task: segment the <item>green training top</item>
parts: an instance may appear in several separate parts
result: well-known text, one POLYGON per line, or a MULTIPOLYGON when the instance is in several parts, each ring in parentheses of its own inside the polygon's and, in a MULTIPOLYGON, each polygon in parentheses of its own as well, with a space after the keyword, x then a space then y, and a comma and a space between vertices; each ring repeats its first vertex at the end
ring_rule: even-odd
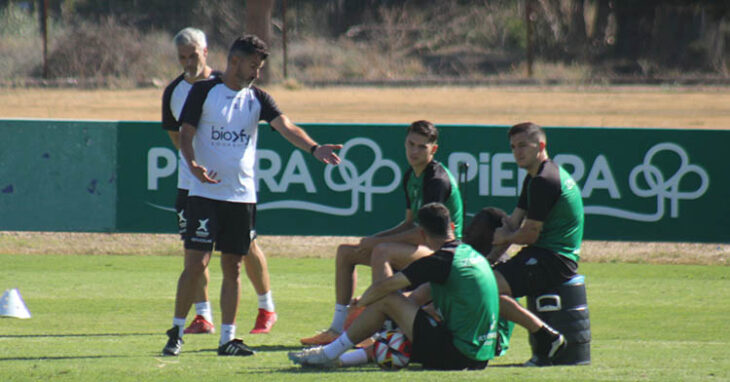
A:
POLYGON ((450 212, 451 218, 455 225, 454 233, 457 239, 462 238, 463 214, 463 204, 457 182, 447 168, 437 161, 434 160, 429 163, 420 176, 415 176, 411 167, 404 173, 403 182, 406 200, 406 208, 411 210, 414 218, 414 222, 418 223, 417 211, 424 205, 433 202, 438 202, 444 204, 450 212))
POLYGON ((534 177, 527 175, 524 181, 518 207, 527 211, 527 218, 543 222, 543 226, 538 238, 533 246, 547 249, 578 262, 584 227, 584 212, 580 188, 567 172, 551 160, 547 160, 541 164, 538 174, 534 177))
POLYGON ((454 346, 465 356, 473 360, 482 361, 492 359, 495 355, 495 348, 497 341, 497 329, 499 314, 499 294, 496 280, 490 266, 484 257, 468 245, 457 241, 448 242, 432 255, 419 259, 402 271, 414 287, 424 282, 430 282, 432 296, 434 304, 443 318, 446 328, 452 333, 454 346))

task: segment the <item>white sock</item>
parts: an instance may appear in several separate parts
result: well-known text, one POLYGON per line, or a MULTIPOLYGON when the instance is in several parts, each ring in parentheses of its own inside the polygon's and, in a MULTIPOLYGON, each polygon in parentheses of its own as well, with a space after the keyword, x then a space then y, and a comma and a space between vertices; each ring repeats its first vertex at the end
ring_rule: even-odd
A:
POLYGON ((205 302, 201 302, 195 303, 196 314, 203 316, 206 320, 212 324, 213 322, 212 311, 211 306, 209 301, 203 301, 205 302))
POLYGON ((228 342, 229 342, 235 338, 236 326, 235 324, 221 324, 221 330, 220 345, 222 345, 228 342))
POLYGON ((339 359, 343 366, 353 366, 360 365, 368 363, 368 357, 366 349, 354 349, 356 350, 346 352, 340 355, 339 359))
POLYGON ((342 354, 354 346, 353 342, 348 338, 347 332, 343 332, 337 339, 331 343, 325 346, 323 350, 325 355, 328 359, 333 360, 337 358, 342 354))
POLYGON ((270 312, 274 312, 275 308, 271 291, 269 291, 264 294, 258 295, 258 307, 265 310, 270 312))
POLYGON ((174 326, 178 327, 179 331, 179 337, 182 338, 184 329, 186 322, 186 318, 180 318, 174 317, 173 320, 173 326, 174 326))
POLYGON ((344 330, 344 324, 347 318, 348 306, 340 304, 336 304, 332 322, 330 328, 333 332, 334 331, 341 334, 344 330))

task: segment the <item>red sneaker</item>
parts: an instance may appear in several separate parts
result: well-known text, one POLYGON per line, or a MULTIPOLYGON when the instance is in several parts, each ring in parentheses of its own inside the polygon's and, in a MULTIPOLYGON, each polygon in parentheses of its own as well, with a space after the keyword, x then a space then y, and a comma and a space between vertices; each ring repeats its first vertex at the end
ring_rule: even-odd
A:
POLYGON ((269 333, 274 324, 277 320, 277 315, 275 312, 271 312, 264 309, 259 308, 257 317, 254 328, 250 332, 250 334, 256 334, 269 333))
POLYGON ((213 324, 208 321, 201 315, 196 315, 196 316, 189 326, 184 330, 183 334, 210 334, 215 333, 215 328, 213 324))

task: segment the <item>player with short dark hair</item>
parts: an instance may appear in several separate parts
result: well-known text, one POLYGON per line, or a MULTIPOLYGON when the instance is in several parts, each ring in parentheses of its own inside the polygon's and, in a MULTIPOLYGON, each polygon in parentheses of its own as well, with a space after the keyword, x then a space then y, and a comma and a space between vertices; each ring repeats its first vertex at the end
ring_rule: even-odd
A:
MULTIPOLYGON (((194 82, 220 76, 221 72, 213 70, 206 64, 208 54, 206 37, 203 31, 188 27, 177 33, 173 40, 177 50, 179 63, 185 71, 169 84, 163 93, 162 112, 162 126, 168 133, 175 147, 179 150, 180 113, 194 82)), ((270 280, 265 256, 258 246, 253 246, 249 254, 243 259, 247 275, 257 293, 259 313, 250 334, 268 333, 277 319, 273 298, 270 288, 270 280)), ((208 297, 209 273, 207 267, 195 296, 196 317, 184 331, 185 334, 214 333, 212 311, 208 297)), ((178 178, 178 189, 175 204, 179 232, 183 240, 186 229, 187 217, 186 210, 188 191, 193 178, 181 153, 179 153, 178 178)))
POLYGON ((535 355, 526 362, 527 366, 550 366, 552 361, 566 345, 564 337, 515 301, 513 297, 534 296, 558 286, 575 276, 583 233, 584 217, 581 193, 577 184, 565 170, 550 159, 546 149, 546 134, 540 126, 530 122, 513 125, 508 133, 513 154, 519 167, 527 170, 528 174, 524 180, 521 194, 516 207, 508 218, 503 219, 503 225, 494 232, 493 245, 506 247, 512 244, 526 245, 510 260, 495 267, 495 274, 500 290, 500 310, 503 317, 522 326, 535 335, 537 342, 535 355))
POLYGON ((497 285, 490 266, 484 257, 469 246, 455 239, 449 209, 439 203, 429 203, 420 208, 418 229, 426 246, 433 251, 431 255, 418 259, 399 272, 389 277, 373 283, 362 296, 357 305, 367 307, 335 341, 327 345, 289 353, 289 357, 294 363, 314 367, 334 367, 343 366, 342 355, 355 344, 369 337, 381 329, 386 318, 392 319, 412 343, 411 361, 421 363, 425 368, 447 370, 484 369, 495 354, 497 320, 499 315, 499 301, 497 285), (411 300, 398 293, 401 289, 418 286, 427 283, 430 287, 430 295, 442 321, 437 321, 411 300))
POLYGON ((356 279, 355 265, 371 265, 373 282, 391 276, 394 269, 402 269, 415 260, 433 252, 424 245, 417 226, 419 219, 416 213, 422 205, 432 202, 440 202, 448 208, 455 223, 455 236, 461 238, 463 211, 463 205, 457 183, 447 168, 433 158, 437 150, 438 129, 430 121, 420 120, 408 125, 405 141, 405 151, 409 166, 403 177, 403 188, 406 202, 405 219, 395 227, 364 238, 357 244, 342 244, 337 248, 335 286, 336 297, 335 310, 330 328, 311 337, 300 339, 303 345, 323 345, 331 342, 341 333, 358 312, 358 310, 348 310, 348 305, 352 302, 356 279))
POLYGON ((293 145, 309 152, 318 160, 330 164, 338 164, 340 159, 335 152, 341 145, 319 145, 303 130, 291 122, 280 110, 268 93, 252 85, 258 77, 268 53, 264 42, 250 34, 235 40, 229 52, 226 70, 219 78, 196 82, 190 91, 181 115, 180 145, 182 153, 194 178, 188 196, 188 223, 185 235, 185 266, 178 282, 173 327, 167 331, 168 339, 162 355, 178 355, 182 346, 183 327, 194 296, 195 282, 207 268, 214 248, 221 252, 221 265, 223 276, 221 291, 222 324, 218 355, 247 356, 255 353, 241 340, 235 338, 235 323, 240 295, 240 271, 243 260, 256 245, 256 193, 254 173, 259 120, 264 120, 293 145))

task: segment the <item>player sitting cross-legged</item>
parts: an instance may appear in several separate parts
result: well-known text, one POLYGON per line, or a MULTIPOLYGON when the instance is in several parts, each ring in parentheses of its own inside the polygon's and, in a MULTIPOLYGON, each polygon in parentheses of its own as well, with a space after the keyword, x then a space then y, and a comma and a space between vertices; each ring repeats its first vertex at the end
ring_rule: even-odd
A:
POLYGON ((499 313, 499 301, 497 285, 490 266, 484 257, 469 246, 455 239, 448 209, 440 203, 429 203, 418 210, 418 231, 426 246, 433 253, 415 261, 400 272, 372 284, 356 304, 366 308, 334 342, 326 345, 289 353, 289 358, 296 364, 314 367, 337 367, 343 365, 342 355, 355 344, 369 337, 381 329, 386 318, 391 318, 413 344, 411 361, 422 364, 424 368, 448 370, 483 369, 495 355, 497 321, 499 313), (415 287, 428 282, 432 300, 442 320, 438 322, 421 309, 418 304, 403 296, 398 290, 409 287, 415 287))

